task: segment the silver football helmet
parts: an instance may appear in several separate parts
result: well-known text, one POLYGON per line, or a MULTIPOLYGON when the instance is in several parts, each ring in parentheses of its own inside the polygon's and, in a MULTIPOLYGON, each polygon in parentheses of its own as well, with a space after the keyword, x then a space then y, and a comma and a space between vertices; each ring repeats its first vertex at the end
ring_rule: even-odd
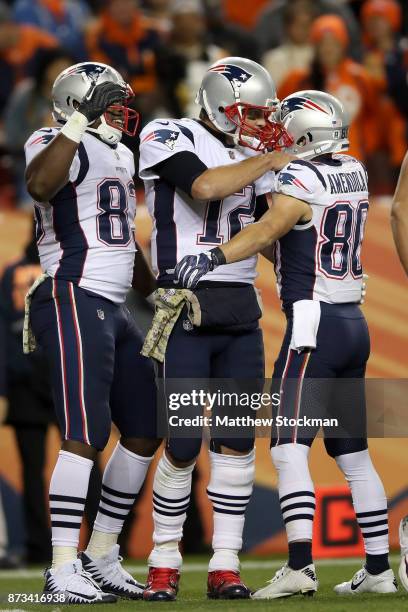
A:
POLYGON ((107 112, 102 115, 100 125, 96 128, 88 127, 87 131, 96 132, 107 144, 115 144, 120 141, 123 132, 134 137, 138 126, 139 114, 127 106, 134 96, 131 88, 124 80, 118 71, 106 64, 93 62, 82 62, 69 67, 59 74, 54 83, 52 90, 53 114, 54 120, 61 123, 66 121, 73 113, 92 85, 107 82, 111 82, 123 86, 129 94, 123 103, 112 105, 114 109, 121 111, 121 123, 114 123, 107 112))
POLYGON ((304 90, 290 95, 281 102, 280 109, 280 121, 293 141, 290 146, 285 147, 286 151, 304 159, 311 159, 322 154, 345 151, 349 148, 348 132, 349 124, 348 116, 341 102, 334 96, 325 92, 314 90, 304 90))
POLYGON ((206 112, 210 120, 218 130, 233 136, 235 141, 240 144, 257 150, 274 148, 276 143, 282 138, 282 127, 273 119, 278 105, 275 86, 271 77, 264 67, 249 59, 238 57, 225 57, 213 64, 205 74, 195 100, 206 112), (254 111, 262 112, 265 122, 265 127, 259 128, 247 124, 247 120, 254 111))

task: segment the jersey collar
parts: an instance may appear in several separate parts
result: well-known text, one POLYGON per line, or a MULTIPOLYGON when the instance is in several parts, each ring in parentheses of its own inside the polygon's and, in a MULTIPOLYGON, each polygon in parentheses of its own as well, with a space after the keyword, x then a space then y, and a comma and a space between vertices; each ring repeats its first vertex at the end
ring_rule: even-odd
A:
POLYGON ((198 124, 206 130, 213 136, 219 140, 223 145, 225 147, 230 149, 235 148, 235 144, 228 141, 228 135, 224 133, 212 128, 206 124, 206 123, 199 119, 194 119, 198 124))

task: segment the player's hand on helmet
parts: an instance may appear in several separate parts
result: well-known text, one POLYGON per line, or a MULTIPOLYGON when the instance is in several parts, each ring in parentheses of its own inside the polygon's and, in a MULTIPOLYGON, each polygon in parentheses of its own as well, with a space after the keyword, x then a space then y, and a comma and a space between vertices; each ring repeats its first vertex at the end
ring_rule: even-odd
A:
POLYGON ((298 158, 295 155, 279 151, 272 151, 267 154, 270 160, 270 170, 275 171, 279 171, 292 161, 298 158))
POLYGON ((111 82, 105 82, 98 85, 92 85, 81 102, 77 110, 85 116, 90 123, 102 116, 110 106, 116 103, 124 101, 127 95, 127 91, 125 87, 111 82))
POLYGON ((185 288, 194 289, 202 277, 209 272, 214 270, 217 266, 225 263, 225 258, 221 250, 221 249, 216 248, 209 251, 204 252, 197 255, 188 255, 182 258, 177 264, 174 270, 174 283, 180 285, 185 288))

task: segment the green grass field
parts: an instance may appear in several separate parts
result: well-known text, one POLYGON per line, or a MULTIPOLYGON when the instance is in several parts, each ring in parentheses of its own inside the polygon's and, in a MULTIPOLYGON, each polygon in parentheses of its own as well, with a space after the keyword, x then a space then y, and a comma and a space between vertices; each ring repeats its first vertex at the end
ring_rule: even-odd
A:
MULTIPOLYGON (((344 612, 366 610, 370 612, 397 612, 408 609, 408 593, 400 586, 397 595, 367 595, 347 597, 339 597, 332 590, 334 584, 349 579, 361 565, 358 560, 343 560, 336 562, 324 561, 316 564, 320 587, 318 593, 313 597, 298 596, 272 601, 210 601, 206 599, 206 560, 202 557, 186 558, 178 601, 170 603, 151 603, 140 601, 133 602, 121 601, 114 605, 111 609, 129 611, 138 608, 151 609, 156 606, 163 612, 171 610, 196 612, 207 610, 222 610, 227 612, 244 611, 252 609, 258 612, 272 610, 312 612, 344 612)), ((43 583, 40 570, 28 570, 17 572, 0 572, 0 610, 39 610, 39 604, 31 604, 20 602, 12 604, 7 603, 8 593, 40 593, 43 583)), ((253 590, 265 584, 282 564, 282 560, 268 560, 243 557, 242 577, 253 590)), ((140 581, 145 579, 145 568, 141 565, 128 567, 140 581)), ((78 606, 59 606, 54 604, 46 607, 50 611, 78 609, 78 606)), ((111 610, 109 606, 94 606, 93 610, 111 610)), ((392 565, 396 574, 398 560, 395 556, 392 565)))

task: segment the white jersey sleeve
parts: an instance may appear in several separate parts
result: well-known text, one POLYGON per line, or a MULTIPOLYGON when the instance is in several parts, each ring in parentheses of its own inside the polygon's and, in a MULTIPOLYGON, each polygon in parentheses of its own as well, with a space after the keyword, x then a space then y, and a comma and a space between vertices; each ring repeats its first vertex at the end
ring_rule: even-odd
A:
POLYGON ((255 181, 255 191, 257 196, 273 192, 275 188, 275 183, 276 181, 275 174, 272 170, 265 173, 265 174, 255 181))
POLYGON ((185 127, 171 120, 154 120, 145 126, 140 135, 140 151, 139 174, 141 179, 158 179, 159 175, 152 170, 155 165, 170 158, 177 153, 186 151, 196 153, 194 142, 185 127))
POLYGON ((275 184, 275 192, 290 196, 306 202, 310 204, 317 204, 325 192, 325 180, 318 169, 313 165, 306 161, 302 160, 293 160, 276 175, 275 184))
MULTIPOLYGON (((59 132, 59 128, 42 128, 36 131, 29 137, 24 146, 26 162, 27 167, 37 154, 41 151, 56 137, 59 132)), ((69 171, 69 179, 72 183, 77 179, 80 168, 80 161, 78 151, 75 155, 69 171)))

